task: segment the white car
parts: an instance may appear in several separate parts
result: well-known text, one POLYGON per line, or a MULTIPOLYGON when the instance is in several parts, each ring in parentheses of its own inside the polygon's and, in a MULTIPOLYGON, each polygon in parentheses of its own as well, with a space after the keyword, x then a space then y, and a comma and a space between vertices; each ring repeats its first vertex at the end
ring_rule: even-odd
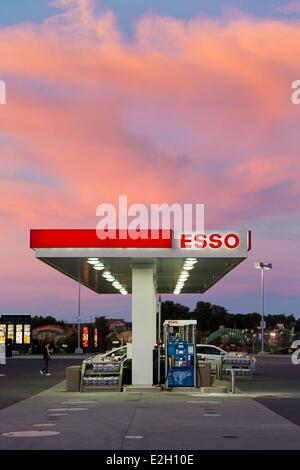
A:
POLYGON ((216 364, 221 362, 221 358, 226 355, 229 354, 221 348, 215 345, 197 344, 196 347, 197 355, 197 359, 200 360, 202 359, 211 363, 211 369, 214 371, 216 368, 216 364))
POLYGON ((214 345, 198 344, 196 345, 197 353, 197 359, 200 360, 202 359, 206 361, 211 363, 211 367, 212 371, 216 371, 216 364, 219 362, 221 366, 221 358, 225 356, 235 358, 236 367, 240 367, 243 366, 243 361, 250 361, 252 371, 255 371, 256 367, 256 360, 255 356, 251 356, 245 353, 235 352, 227 352, 221 348, 214 345))

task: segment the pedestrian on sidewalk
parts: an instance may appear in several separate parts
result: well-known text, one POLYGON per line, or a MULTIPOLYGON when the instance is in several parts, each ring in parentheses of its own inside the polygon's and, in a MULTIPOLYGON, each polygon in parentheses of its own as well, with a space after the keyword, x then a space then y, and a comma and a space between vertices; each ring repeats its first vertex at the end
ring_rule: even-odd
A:
POLYGON ((50 343, 47 343, 43 348, 43 354, 44 366, 40 371, 41 375, 43 375, 50 376, 51 374, 49 372, 49 361, 51 358, 51 354, 53 351, 54 350, 50 349, 50 343))

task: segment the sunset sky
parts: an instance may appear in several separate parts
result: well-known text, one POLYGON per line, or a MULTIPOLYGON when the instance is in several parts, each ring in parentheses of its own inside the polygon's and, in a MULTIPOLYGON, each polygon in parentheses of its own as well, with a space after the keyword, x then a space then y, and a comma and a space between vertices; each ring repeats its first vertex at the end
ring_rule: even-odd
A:
MULTIPOLYGON (((77 286, 74 282, 35 259, 29 245, 29 228, 94 228, 97 222, 96 207, 102 202, 116 203, 120 194, 128 195, 129 203, 204 203, 206 228, 252 229, 254 247, 248 259, 203 296, 163 296, 193 307, 199 299, 223 305, 233 312, 259 311, 259 272, 253 268, 254 261, 273 262, 273 270, 266 274, 266 313, 292 313, 300 317, 300 107, 291 103, 291 82, 300 78, 300 1, 269 0, 233 1, 205 0, 56 0, 0 0, 0 79, 5 81, 7 89, 7 105, 0 105, 0 278, 0 313, 50 314, 73 322, 77 306, 77 286)), ((131 296, 101 296, 82 288, 82 311, 86 320, 95 315, 130 318, 131 296)))

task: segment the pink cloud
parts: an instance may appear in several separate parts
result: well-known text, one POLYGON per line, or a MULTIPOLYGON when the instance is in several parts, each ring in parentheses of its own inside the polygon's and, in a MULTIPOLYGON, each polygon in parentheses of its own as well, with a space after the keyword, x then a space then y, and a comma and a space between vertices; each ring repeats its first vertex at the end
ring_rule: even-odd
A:
MULTIPOLYGON (((119 194, 127 194, 131 202, 204 202, 206 206, 206 221, 209 226, 235 225, 243 228, 267 216, 284 214, 287 206, 295 213, 299 212, 299 139, 296 139, 300 108, 290 105, 290 83, 299 75, 300 28, 297 23, 254 19, 235 16, 234 21, 217 21, 201 18, 185 21, 155 16, 146 16, 137 23, 133 41, 124 40, 111 11, 97 17, 93 10, 93 2, 61 0, 55 4, 64 9, 40 25, 27 24, 0 28, 1 77, 7 82, 8 105, 0 107, 1 132, 0 145, 2 164, 0 172, 1 184, 2 237, 8 240, 16 233, 22 242, 17 252, 22 261, 33 264, 28 276, 32 282, 39 277, 40 271, 30 252, 25 254, 28 232, 31 226, 96 226, 95 209, 100 202, 114 202, 119 194), (274 204, 275 198, 280 199, 280 204, 274 204)), ((13 280, 3 277, 2 286, 13 280)), ((23 276, 17 275, 19 283, 23 276)))
POLYGON ((286 4, 278 5, 276 9, 280 12, 283 13, 287 14, 300 13, 300 2, 299 0, 295 0, 287 3, 286 4))

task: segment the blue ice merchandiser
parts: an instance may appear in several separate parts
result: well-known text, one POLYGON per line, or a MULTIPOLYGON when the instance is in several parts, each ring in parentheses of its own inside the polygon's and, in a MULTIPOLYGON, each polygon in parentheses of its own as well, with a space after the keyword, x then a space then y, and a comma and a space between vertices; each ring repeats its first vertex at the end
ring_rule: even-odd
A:
POLYGON ((195 342, 196 320, 167 320, 164 324, 165 341, 166 349, 166 369, 167 373, 166 378, 166 383, 168 387, 196 387, 196 346, 195 342))

